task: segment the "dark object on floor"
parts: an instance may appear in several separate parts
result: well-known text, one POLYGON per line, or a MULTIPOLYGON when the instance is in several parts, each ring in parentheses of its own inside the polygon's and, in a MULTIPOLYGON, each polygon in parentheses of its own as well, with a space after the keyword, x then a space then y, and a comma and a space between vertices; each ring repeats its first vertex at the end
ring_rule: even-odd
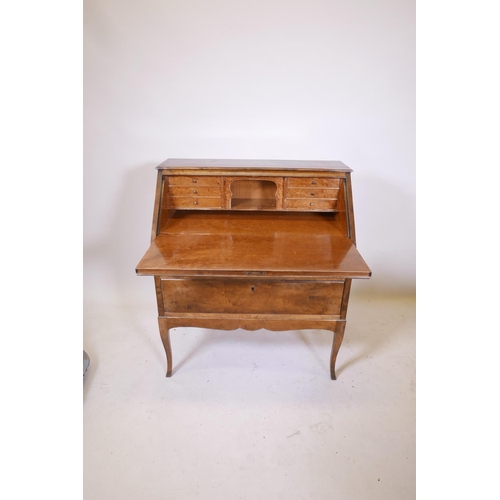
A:
POLYGON ((83 377, 84 377, 86 373, 90 363, 90 359, 87 353, 83 350, 83 377))

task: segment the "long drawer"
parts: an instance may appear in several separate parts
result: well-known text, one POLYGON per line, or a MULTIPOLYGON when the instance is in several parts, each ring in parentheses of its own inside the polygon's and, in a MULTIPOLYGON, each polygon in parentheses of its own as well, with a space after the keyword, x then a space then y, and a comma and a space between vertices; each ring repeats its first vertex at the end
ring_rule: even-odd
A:
POLYGON ((286 191, 286 197, 291 198, 310 198, 337 199, 339 190, 338 188, 328 189, 322 189, 324 188, 316 189, 312 187, 310 188, 288 188, 286 191))
POLYGON ((310 200, 312 199, 285 198, 284 205, 285 209, 294 209, 304 211, 315 211, 332 210, 332 211, 337 209, 338 201, 337 199, 318 199, 310 200))
POLYGON ((179 196, 183 197, 190 196, 209 196, 216 197, 220 196, 221 192, 221 188, 217 186, 200 186, 196 185, 190 186, 180 186, 170 185, 168 191, 171 196, 179 196))
POLYGON ((221 186, 221 178, 218 176, 169 176, 169 185, 174 186, 191 186, 195 185, 202 186, 221 186))
POLYGON ((291 177, 286 179, 286 187, 304 187, 327 188, 338 188, 340 185, 340 179, 324 178, 309 178, 295 177, 291 177))
POLYGON ((188 197, 170 197, 170 208, 188 208, 192 209, 203 208, 211 208, 215 209, 222 208, 222 204, 221 197, 200 197, 192 196, 188 197))
POLYGON ((230 313, 253 314, 284 314, 339 315, 344 284, 342 281, 328 282, 290 281, 283 282, 246 279, 224 279, 194 278, 192 279, 161 279, 161 285, 165 312, 174 313, 230 313))

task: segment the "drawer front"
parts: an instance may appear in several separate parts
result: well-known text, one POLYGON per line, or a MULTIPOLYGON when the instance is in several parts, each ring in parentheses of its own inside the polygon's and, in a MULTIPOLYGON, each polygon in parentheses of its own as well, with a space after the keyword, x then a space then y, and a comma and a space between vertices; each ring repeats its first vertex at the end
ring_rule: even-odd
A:
POLYGON ((222 208, 221 197, 170 197, 170 208, 188 208, 192 209, 201 208, 222 208))
POLYGON ((285 209, 305 210, 309 211, 322 210, 337 210, 337 199, 304 199, 286 198, 285 201, 285 209))
POLYGON ((340 185, 340 179, 324 178, 287 178, 287 187, 306 187, 329 188, 338 188, 340 185))
POLYGON ((295 281, 279 282, 244 279, 233 279, 229 280, 215 279, 161 279, 164 308, 166 313, 230 313, 253 314, 284 314, 339 315, 343 290, 343 282, 306 282, 295 281))
POLYGON ((171 196, 191 197, 204 196, 220 197, 221 191, 220 187, 203 186, 199 186, 196 184, 192 186, 169 186, 169 192, 171 196))
POLYGON ((213 187, 221 185, 221 178, 213 176, 170 176, 168 181, 170 186, 191 186, 195 185, 202 186, 213 186, 213 187))
POLYGON ((313 187, 309 188, 288 188, 285 193, 286 198, 316 198, 333 199, 337 199, 339 190, 337 189, 316 189, 313 187))

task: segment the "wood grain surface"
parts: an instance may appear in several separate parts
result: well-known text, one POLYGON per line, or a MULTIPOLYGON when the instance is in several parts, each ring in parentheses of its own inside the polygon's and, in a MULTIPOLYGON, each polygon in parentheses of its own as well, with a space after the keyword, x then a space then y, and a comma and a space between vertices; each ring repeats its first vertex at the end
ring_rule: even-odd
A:
POLYGON ((334 332, 330 361, 330 377, 336 379, 335 364, 344 335, 349 297, 353 278, 368 278, 372 273, 356 248, 354 214, 350 169, 341 162, 326 161, 169 159, 159 165, 154 208, 151 244, 136 268, 137 275, 154 276, 160 334, 166 355, 168 378, 173 373, 173 360, 170 339, 170 328, 185 326, 231 330, 241 328, 249 331, 264 328, 274 331, 297 329, 325 329, 334 332))

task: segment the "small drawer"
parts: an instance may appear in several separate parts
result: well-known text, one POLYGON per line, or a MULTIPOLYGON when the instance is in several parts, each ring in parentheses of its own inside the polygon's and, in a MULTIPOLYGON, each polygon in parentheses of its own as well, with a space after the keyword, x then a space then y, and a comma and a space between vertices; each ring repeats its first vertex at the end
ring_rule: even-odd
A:
POLYGON ((316 198, 333 199, 337 199, 339 190, 338 189, 322 189, 324 188, 317 189, 313 186, 310 188, 288 188, 285 193, 286 198, 316 198))
POLYGON ((344 282, 322 282, 324 283, 294 281, 278 282, 255 279, 203 279, 161 279, 161 285, 165 312, 174 313, 204 313, 281 314, 339 315, 340 312, 344 282))
POLYGON ((338 188, 340 185, 340 179, 324 178, 310 178, 290 177, 292 178, 287 178, 286 183, 287 187, 304 187, 327 188, 338 188))
POLYGON ((220 187, 203 186, 199 186, 196 184, 192 186, 181 186, 169 185, 169 192, 171 196, 189 197, 198 196, 205 196, 220 197, 221 191, 220 187))
POLYGON ((170 176, 168 180, 170 186, 195 186, 193 185, 202 186, 221 186, 221 178, 213 176, 170 176))
POLYGON ((222 206, 220 197, 170 197, 170 207, 173 208, 197 209, 204 208, 221 208, 222 206))
POLYGON ((292 210, 310 211, 314 211, 337 210, 337 199, 307 199, 285 198, 285 209, 292 210))

